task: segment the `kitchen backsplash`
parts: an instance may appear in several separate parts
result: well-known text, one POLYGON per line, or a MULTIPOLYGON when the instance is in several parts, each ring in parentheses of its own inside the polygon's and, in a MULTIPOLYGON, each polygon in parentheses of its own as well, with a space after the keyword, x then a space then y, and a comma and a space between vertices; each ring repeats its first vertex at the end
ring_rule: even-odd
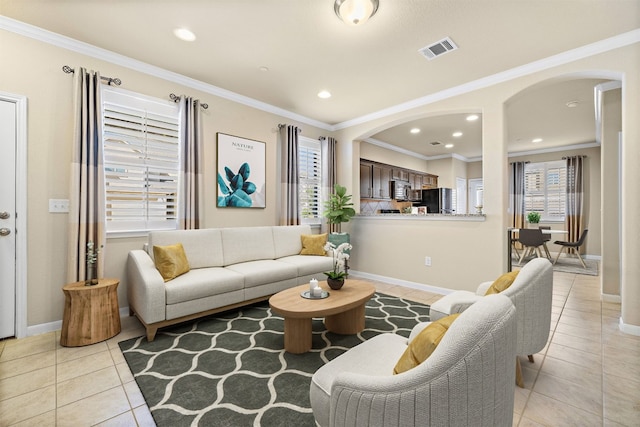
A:
POLYGON ((403 207, 411 206, 411 202, 398 202, 394 200, 379 200, 361 199, 360 206, 360 214, 368 215, 380 213, 380 210, 385 209, 397 209, 402 210, 403 207))

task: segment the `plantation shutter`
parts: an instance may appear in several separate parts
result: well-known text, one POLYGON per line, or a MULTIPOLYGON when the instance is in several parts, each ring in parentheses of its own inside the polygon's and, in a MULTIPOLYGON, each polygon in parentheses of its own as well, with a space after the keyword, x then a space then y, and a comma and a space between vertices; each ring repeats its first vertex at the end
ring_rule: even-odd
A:
POLYGON ((180 147, 178 106, 158 100, 151 101, 120 93, 106 91, 103 100, 103 133, 106 198, 106 228, 108 232, 171 229, 177 229, 177 218, 180 147))
POLYGON ((539 164, 534 167, 525 167, 525 211, 528 212, 534 211, 542 213, 544 210, 545 204, 544 181, 544 164, 539 164))
POLYGON ((563 221, 565 216, 567 172, 566 166, 563 161, 545 162, 525 165, 525 213, 534 211, 540 213, 543 220, 556 221, 563 221))
POLYGON ((565 215, 566 197, 566 187, 567 183, 566 170, 566 166, 552 166, 547 169, 547 205, 546 214, 549 219, 554 219, 563 220, 565 215))
POLYGON ((299 192, 300 214, 302 223, 320 223, 321 213, 321 208, 320 203, 321 197, 321 150, 319 141, 304 138, 300 138, 298 153, 299 165, 299 192))

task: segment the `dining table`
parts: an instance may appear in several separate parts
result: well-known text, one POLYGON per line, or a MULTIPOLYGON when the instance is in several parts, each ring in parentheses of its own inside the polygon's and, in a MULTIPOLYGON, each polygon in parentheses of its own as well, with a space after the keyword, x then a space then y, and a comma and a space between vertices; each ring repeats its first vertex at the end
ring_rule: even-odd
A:
MULTIPOLYGON (((520 228, 512 227, 507 227, 507 245, 508 249, 507 258, 507 272, 512 271, 512 243, 514 240, 514 234, 517 234, 520 230, 520 228)), ((563 235, 567 235, 568 231, 564 230, 552 229, 541 229, 542 234, 551 235, 559 234, 563 235)))

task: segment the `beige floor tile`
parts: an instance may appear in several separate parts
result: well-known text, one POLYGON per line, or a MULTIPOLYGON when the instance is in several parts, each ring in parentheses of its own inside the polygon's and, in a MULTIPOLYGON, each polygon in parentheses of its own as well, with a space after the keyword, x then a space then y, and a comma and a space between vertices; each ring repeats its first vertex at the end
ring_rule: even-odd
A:
POLYGON ((547 355, 557 359, 579 365, 593 372, 598 371, 602 372, 602 357, 601 352, 587 352, 579 350, 566 346, 555 343, 551 343, 547 352, 547 355))
POLYGON ((143 396, 136 382, 137 381, 131 381, 124 384, 124 388, 130 404, 132 408, 138 407, 146 404, 143 396))
POLYGON ((551 376, 567 380, 573 383, 596 389, 601 389, 602 385, 602 372, 597 370, 595 371, 590 371, 579 365, 561 360, 550 356, 546 356, 540 372, 551 376))
POLYGON ((124 427, 135 426, 136 424, 135 415, 134 417, 133 411, 128 411, 126 412, 96 425, 96 427, 124 427))
POLYGON ((124 363, 120 363, 115 366, 117 370, 122 383, 124 384, 135 380, 132 373, 129 367, 126 362, 124 363))
POLYGON ((566 303, 565 308, 573 310, 599 314, 601 313, 601 305, 599 301, 588 301, 574 300, 568 299, 566 303))
POLYGON ((57 406, 60 407, 102 392, 113 388, 122 384, 115 366, 111 366, 85 375, 78 376, 66 381, 57 383, 57 406))
POLYGON ((573 426, 577 427, 598 426, 602 426, 602 417, 595 416, 594 414, 545 396, 534 391, 531 395, 527 403, 523 416, 535 422, 548 426, 561 426, 565 427, 573 426))
POLYGON ((50 366, 55 366, 56 362, 56 353, 54 349, 46 352, 11 360, 4 362, 0 362, 0 379, 8 378, 50 366))
POLYGON ((522 388, 517 386, 515 387, 514 402, 514 413, 522 415, 528 398, 530 394, 531 390, 527 388, 522 388))
POLYGON ((598 416, 602 416, 603 402, 602 393, 599 388, 588 388, 557 377, 553 377, 542 372, 538 377, 534 386, 533 391, 559 401, 593 413, 598 416))
POLYGON ((65 406, 59 407, 57 411, 57 426, 65 426, 94 425, 108 420, 124 413, 131 409, 122 385, 75 402, 65 406))
POLYGON ((101 352, 58 364, 57 373, 57 381, 62 382, 80 376, 106 368, 110 366, 114 366, 114 364, 109 351, 106 350, 101 352))
POLYGON ((563 316, 571 317, 588 320, 596 320, 596 321, 601 319, 601 315, 598 313, 593 313, 576 310, 569 308, 565 308, 562 313, 563 316))
POLYGON ((640 354, 640 337, 636 337, 628 335, 623 336, 617 335, 607 335, 603 340, 603 344, 607 347, 614 348, 619 350, 623 350, 636 355, 640 354))
POLYGON ((575 326, 591 330, 594 334, 598 334, 601 332, 602 326, 601 328, 602 322, 600 316, 595 316, 592 318, 579 318, 568 316, 560 316, 559 323, 575 326))
POLYGON ((108 350, 107 346, 105 342, 101 342, 91 345, 84 346, 78 347, 67 347, 59 346, 57 350, 57 362, 58 364, 92 355, 100 352, 108 350))
POLYGON ((55 409, 55 386, 52 385, 47 387, 43 388, 8 399, 0 401, 0 419, 5 425, 9 425, 23 421, 37 416, 55 409))
POLYGON ((603 361, 604 373, 607 375, 612 375, 635 381, 640 384, 640 363, 637 354, 633 354, 613 348, 605 347, 603 353, 603 361))
POLYGON ((559 322, 556 328, 556 332, 564 333, 565 334, 583 338, 591 339, 595 341, 601 342, 601 334, 598 330, 597 333, 593 333, 591 330, 587 329, 577 326, 569 325, 565 323, 559 322))
POLYGON ((532 420, 528 418, 523 416, 520 421, 518 425, 518 427, 546 427, 545 425, 532 420))
POLYGON ((150 412, 148 406, 144 405, 133 409, 135 417, 139 427, 155 427, 156 425, 150 412))
POLYGON ((579 337, 574 336, 566 334, 556 331, 552 338, 552 343, 553 343, 579 350, 586 352, 595 353, 601 354, 602 350, 599 340, 595 340, 591 338, 579 337))
POLYGON ((23 357, 47 352, 56 349, 55 332, 42 334, 17 340, 17 339, 6 341, 4 348, 0 357, 0 362, 3 362, 23 357))
POLYGON ((36 416, 17 423, 10 426, 12 427, 56 427, 56 414, 55 410, 53 410, 36 416))
POLYGON ((621 424, 630 426, 635 425, 640 425, 640 383, 631 379, 605 375, 603 388, 605 408, 604 413, 605 418, 621 424))
POLYGON ((0 380, 0 400, 8 399, 46 387, 54 385, 56 380, 55 366, 50 366, 18 375, 17 375, 0 380))

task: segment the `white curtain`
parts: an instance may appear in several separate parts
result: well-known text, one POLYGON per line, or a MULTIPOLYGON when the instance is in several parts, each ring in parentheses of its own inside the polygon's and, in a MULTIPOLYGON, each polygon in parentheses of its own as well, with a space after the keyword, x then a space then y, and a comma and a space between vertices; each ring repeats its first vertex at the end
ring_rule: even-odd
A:
POLYGON ((181 194, 178 213, 179 229, 197 229, 201 227, 202 204, 204 198, 202 194, 203 186, 202 157, 202 141, 200 101, 191 97, 181 96, 179 101, 182 127, 182 138, 183 145, 182 149, 180 170, 181 194))
POLYGON ((74 132, 72 152, 68 240, 68 253, 67 278, 68 282, 84 281, 93 278, 101 278, 104 274, 104 247, 106 242, 105 219, 105 183, 103 160, 103 150, 101 118, 100 76, 98 72, 89 72, 83 68, 78 68, 74 74, 75 98, 75 109, 74 132), (87 246, 88 242, 93 242, 95 251, 100 251, 95 267, 94 277, 89 277, 87 266, 87 246))

